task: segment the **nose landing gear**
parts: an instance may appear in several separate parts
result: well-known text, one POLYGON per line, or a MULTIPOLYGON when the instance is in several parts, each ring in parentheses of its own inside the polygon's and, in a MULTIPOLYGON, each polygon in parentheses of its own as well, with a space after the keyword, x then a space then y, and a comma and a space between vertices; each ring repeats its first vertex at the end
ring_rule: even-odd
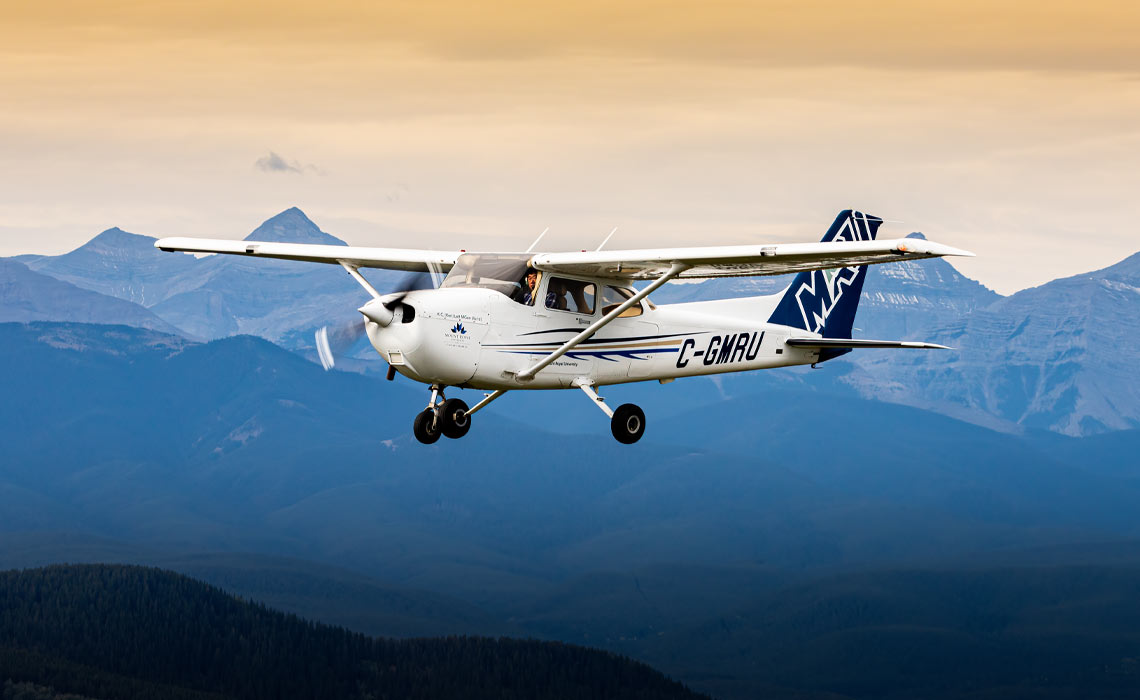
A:
POLYGON ((437 441, 441 434, 441 425, 435 414, 434 408, 427 408, 416 416, 413 427, 413 432, 417 440, 425 444, 431 444, 437 441))
POLYGON ((428 407, 416 416, 413 427, 413 432, 417 440, 425 444, 435 443, 441 435, 454 439, 460 438, 467 434, 471 425, 467 404, 460 399, 445 399, 441 386, 433 385, 431 398, 428 407))

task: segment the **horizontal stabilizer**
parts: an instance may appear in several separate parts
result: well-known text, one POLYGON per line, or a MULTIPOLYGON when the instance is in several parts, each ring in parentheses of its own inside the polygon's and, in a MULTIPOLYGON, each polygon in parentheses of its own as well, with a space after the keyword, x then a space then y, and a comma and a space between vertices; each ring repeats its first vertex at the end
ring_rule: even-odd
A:
POLYGON ((954 349, 940 344, 908 341, 893 341, 862 339, 801 338, 794 338, 786 340, 786 345, 791 347, 814 348, 846 348, 850 349, 859 348, 915 349, 939 349, 950 350, 954 349))

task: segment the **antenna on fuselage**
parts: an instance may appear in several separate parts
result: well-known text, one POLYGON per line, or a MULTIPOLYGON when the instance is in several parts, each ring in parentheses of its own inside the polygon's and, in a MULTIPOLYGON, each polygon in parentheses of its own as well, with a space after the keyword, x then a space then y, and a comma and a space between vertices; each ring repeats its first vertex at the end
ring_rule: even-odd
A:
POLYGON ((528 253, 532 252, 534 249, 550 229, 548 226, 535 240, 531 245, 525 252, 528 253))
POLYGON ((618 227, 614 227, 609 234, 596 249, 596 251, 600 251, 609 241, 611 239, 618 229, 618 227))

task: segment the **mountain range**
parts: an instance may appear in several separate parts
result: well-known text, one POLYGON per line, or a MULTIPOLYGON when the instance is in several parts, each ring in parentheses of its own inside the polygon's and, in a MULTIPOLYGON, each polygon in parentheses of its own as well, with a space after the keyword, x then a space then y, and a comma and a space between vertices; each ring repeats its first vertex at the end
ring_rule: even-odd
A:
MULTIPOLYGON (((254 261, 228 256, 204 256, 163 253, 152 247, 156 239, 112 228, 102 232, 85 245, 61 256, 21 256, 17 259, 30 269, 79 287, 143 306, 187 337, 208 340, 240 334, 258 335, 294 350, 312 348, 312 332, 323 325, 352 317, 354 309, 367 299, 358 285, 341 270, 319 265, 298 265, 282 261, 254 261)), ((298 209, 292 208, 268 220, 251 233, 246 240, 284 241, 337 245, 346 245, 339 239, 321 231, 298 209)), ((369 275, 381 290, 397 279, 398 275, 379 271, 369 275)), ((69 320, 97 322, 77 314, 69 320)))
POLYGON ((0 298, 4 302, 0 307, 0 322, 59 321, 70 321, 78 318, 90 323, 124 325, 173 333, 182 332, 142 306, 132 302, 85 289, 47 275, 35 272, 19 262, 8 259, 0 259, 0 298))
POLYGON ((906 355, 888 360, 882 356, 858 357, 856 370, 847 378, 863 395, 917 406, 935 407, 946 414, 981 420, 991 417, 1022 428, 1049 430, 1068 435, 1087 435, 1140 427, 1140 377, 1135 370, 1140 356, 1135 340, 1140 337, 1140 253, 1107 268, 1059 280, 998 299, 952 321, 943 322, 928 328, 929 339, 957 347, 948 357, 906 355))

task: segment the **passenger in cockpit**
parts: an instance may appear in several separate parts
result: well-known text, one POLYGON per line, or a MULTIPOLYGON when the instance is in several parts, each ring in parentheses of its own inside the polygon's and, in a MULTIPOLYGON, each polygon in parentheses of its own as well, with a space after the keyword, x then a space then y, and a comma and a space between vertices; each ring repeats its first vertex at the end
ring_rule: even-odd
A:
POLYGON ((566 287, 565 282, 557 278, 552 278, 549 283, 546 299, 546 307, 552 309, 567 310, 566 287))

